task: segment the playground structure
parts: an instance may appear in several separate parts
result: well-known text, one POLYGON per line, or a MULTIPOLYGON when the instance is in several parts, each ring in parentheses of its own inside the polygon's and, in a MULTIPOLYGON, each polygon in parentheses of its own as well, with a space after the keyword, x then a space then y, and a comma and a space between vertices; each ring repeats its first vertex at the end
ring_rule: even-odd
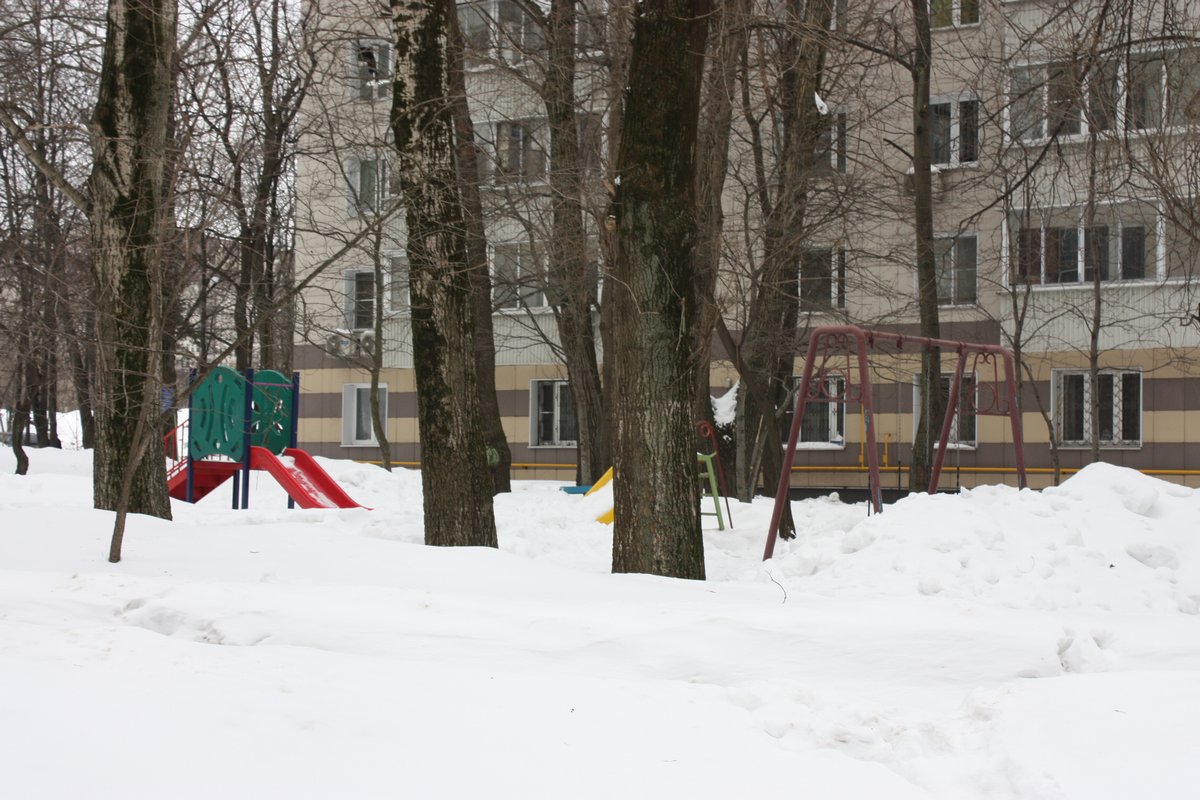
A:
POLYGON ((232 477, 233 481, 233 509, 249 507, 250 470, 267 471, 289 494, 288 508, 361 508, 307 452, 296 447, 299 376, 297 372, 290 379, 275 370, 249 371, 244 375, 226 367, 216 367, 190 392, 188 419, 163 437, 166 454, 171 461, 167 474, 169 496, 195 503, 232 477))
POLYGON ((1020 415, 1017 402, 1015 366, 1012 355, 1006 348, 999 346, 873 331, 850 325, 818 326, 810 334, 803 374, 796 393, 795 407, 775 499, 763 560, 772 558, 784 506, 788 499, 791 468, 807 403, 857 403, 861 406, 868 464, 870 508, 876 513, 882 512, 882 496, 868 355, 884 343, 892 345, 898 355, 910 344, 924 354, 936 349, 955 353, 957 358, 927 491, 936 493, 955 414, 959 410, 960 388, 969 361, 972 374, 980 367, 991 366, 993 380, 987 383, 979 381, 976 395, 964 398, 975 415, 1007 416, 1010 420, 1018 487, 1026 488, 1026 476, 1020 415), (835 376, 843 379, 841 394, 830 395, 828 378, 835 376), (829 366, 841 357, 845 358, 845 368, 829 366), (853 383, 853 366, 857 366, 858 384, 853 383), (1003 378, 998 374, 1002 362, 1004 370, 1003 378), (979 402, 983 393, 987 402, 979 402))
MULTIPOLYGON (((719 530, 724 531, 726 527, 726 519, 732 526, 732 515, 729 509, 728 496, 715 433, 711 423, 702 420, 696 424, 700 435, 709 439, 713 449, 711 453, 697 453, 697 461, 701 468, 698 476, 701 487, 701 516, 716 516, 719 530), (712 500, 714 511, 703 511, 705 498, 712 500), (726 515, 722 515, 721 504, 724 497, 726 508, 726 515)), ((585 495, 590 495, 600 490, 612 480, 614 468, 610 467, 598 481, 590 487, 577 487, 585 490, 585 495)), ((606 524, 612 524, 614 520, 614 508, 610 508, 597 517, 596 521, 606 524)), ((566 487, 572 490, 576 487, 566 487)))

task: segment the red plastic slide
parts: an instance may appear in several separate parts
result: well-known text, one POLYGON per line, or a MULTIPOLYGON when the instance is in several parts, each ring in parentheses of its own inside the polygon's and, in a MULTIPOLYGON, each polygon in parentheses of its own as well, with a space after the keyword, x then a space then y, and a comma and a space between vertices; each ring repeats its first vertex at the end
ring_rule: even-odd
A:
POLYGON ((250 468, 266 470, 302 508, 361 508, 307 452, 296 448, 285 448, 282 458, 278 458, 265 448, 250 446, 250 468))

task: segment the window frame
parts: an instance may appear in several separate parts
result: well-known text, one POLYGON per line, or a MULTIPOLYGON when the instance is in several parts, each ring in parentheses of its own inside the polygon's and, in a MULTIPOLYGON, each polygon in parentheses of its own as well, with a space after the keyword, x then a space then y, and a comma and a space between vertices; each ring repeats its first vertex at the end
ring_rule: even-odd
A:
MULTIPOLYGON (((1092 421, 1091 384, 1088 369, 1057 368, 1052 370, 1052 401, 1054 433, 1058 448, 1070 450, 1087 449, 1091 447, 1092 421), (1064 439, 1064 430, 1067 426, 1066 405, 1072 398, 1080 416, 1078 420, 1081 438, 1064 439), (1079 379, 1080 397, 1069 398, 1064 384, 1067 378, 1079 379)), ((1099 440, 1100 448, 1108 450, 1135 450, 1143 447, 1145 426, 1145 375, 1140 369, 1122 368, 1104 368, 1098 371, 1101 382, 1106 377, 1111 380, 1109 412, 1115 435, 1118 425, 1122 436, 1099 440), (1128 378, 1136 378, 1136 418, 1137 436, 1133 438, 1124 436, 1129 420, 1124 416, 1128 378)), ((1103 415, 1105 411, 1102 405, 1099 412, 1103 415)))
POLYGON ((942 308, 971 307, 979 305, 978 277, 979 273, 979 238, 976 232, 935 235, 935 277, 937 281, 938 297, 938 306, 942 308), (973 256, 974 262, 970 271, 972 283, 971 296, 970 300, 959 300, 960 275, 965 271, 959 264, 962 254, 960 245, 968 240, 973 243, 973 256), (942 268, 939 248, 944 243, 949 243, 947 251, 950 255, 950 264, 949 273, 950 277, 948 297, 942 298, 942 268))
POLYGON ((846 310, 846 288, 847 252, 845 248, 832 245, 812 245, 802 248, 798 272, 798 295, 801 313, 833 313, 846 310), (827 254, 828 269, 821 275, 817 276, 806 275, 806 267, 813 254, 827 254), (828 297, 822 301, 813 300, 811 288, 819 281, 822 285, 828 282, 828 297))
POLYGON ((352 42, 351 69, 351 92, 353 100, 360 102, 371 103, 390 97, 394 70, 391 41, 374 37, 363 37, 352 42), (371 54, 371 58, 374 62, 375 77, 367 77, 372 68, 362 56, 368 50, 371 54))
POLYGON ((928 7, 930 27, 930 31, 941 31, 978 26, 981 22, 982 10, 982 0, 943 0, 949 4, 950 21, 944 24, 936 24, 934 20, 936 11, 935 6, 939 0, 929 0, 928 7), (968 4, 973 5, 975 12, 975 19, 962 22, 963 6, 968 4))
POLYGON ((548 180, 549 164, 548 143, 546 139, 548 130, 545 118, 523 118, 519 119, 497 119, 490 123, 491 133, 490 149, 491 157, 490 183, 493 187, 524 186, 544 184, 548 180), (511 147, 513 140, 513 130, 521 130, 520 144, 516 152, 521 163, 514 169, 507 164, 513 152, 511 147), (531 156, 536 153, 541 163, 536 169, 531 162, 531 156))
POLYGON ((366 155, 357 154, 349 156, 344 163, 344 175, 346 183, 347 203, 347 213, 353 217, 378 216, 385 211, 393 199, 398 196, 398 174, 393 171, 390 158, 381 151, 366 155), (374 189, 364 192, 363 184, 363 164, 371 164, 374 177, 374 189), (364 199, 364 193, 370 196, 364 199))
MULTIPOLYGON (((979 414, 974 412, 978 399, 979 387, 976 372, 964 372, 962 376, 963 387, 970 386, 971 397, 960 388, 959 397, 959 406, 952 420, 950 433, 947 443, 947 450, 975 451, 979 445, 979 414), (962 435, 963 413, 964 408, 971 411, 969 417, 971 428, 971 437, 965 441, 962 435)), ((912 375, 913 392, 912 427, 911 436, 914 443, 924 407, 920 375, 912 375)), ((954 376, 953 372, 943 372, 940 377, 949 397, 949 385, 954 376)), ((934 437, 939 439, 943 420, 939 418, 936 431, 931 432, 934 437)), ((939 442, 935 440, 934 447, 938 446, 939 442)))
POLYGON ((529 399, 529 429, 528 448, 533 449, 551 449, 576 448, 578 444, 578 422, 575 418, 575 410, 568 380, 561 378, 536 378, 530 380, 529 399), (567 389, 566 395, 571 417, 575 425, 576 439, 562 439, 564 396, 563 387, 567 389), (542 442, 540 421, 543 413, 549 413, 552 420, 553 439, 542 442), (542 394, 541 390, 544 385, 553 385, 553 408, 547 412, 543 411, 541 407, 542 394))
POLYGON ((551 310, 547 292, 546 279, 545 250, 539 243, 528 240, 505 241, 489 244, 489 267, 492 283, 492 303, 493 313, 505 314, 532 311, 551 310), (518 272, 516 282, 511 284, 501 283, 499 271, 499 253, 515 248, 519 256, 517 262, 518 272), (533 267, 533 276, 537 285, 529 292, 528 274, 525 269, 526 255, 533 267), (501 293, 507 288, 511 288, 513 295, 512 299, 501 299, 501 293), (531 297, 539 302, 528 302, 531 297))
POLYGON ((938 96, 930 99, 928 121, 931 139, 930 158, 931 166, 944 169, 978 166, 980 157, 982 140, 981 133, 982 128, 980 120, 981 104, 979 97, 974 91, 955 94, 938 96), (946 135, 946 144, 947 160, 938 160, 933 151, 934 145, 934 109, 939 106, 949 106, 949 123, 946 135), (966 103, 974 105, 974 158, 963 158, 963 107, 966 103))
POLYGON ((1107 275, 1100 278, 1102 286, 1167 281, 1162 238, 1165 224, 1164 213, 1159 201, 1136 201, 1107 203, 1097 208, 1104 216, 1094 220, 1094 227, 1086 227, 1083 209, 1051 209, 1038 215, 1036 226, 1021 227, 1020 212, 1010 213, 1006 219, 1009 258, 1008 281, 1010 286, 1032 285, 1036 289, 1084 287, 1091 285, 1098 255, 1103 252, 1102 266, 1107 275), (1137 250, 1143 258, 1137 275, 1127 277, 1129 257, 1135 251, 1129 248, 1129 235, 1140 229, 1141 247, 1137 250), (1039 272, 1034 281, 1025 276, 1026 252, 1035 246, 1039 272), (1048 224, 1053 213, 1076 212, 1075 225, 1048 224), (1128 209, 1140 206, 1153 213, 1151 220, 1128 213, 1128 209), (1064 240, 1073 242, 1070 261, 1063 262, 1061 244, 1064 240), (1105 250, 1101 251, 1092 246, 1093 239, 1100 231, 1104 231, 1105 250), (1062 274, 1075 274, 1074 280, 1062 280, 1062 274), (1064 263, 1074 264, 1065 270, 1060 266, 1064 263))
MULTIPOLYGON (((828 427, 829 434, 825 441, 805 439, 805 422, 802 420, 796 446, 796 450, 835 450, 840 451, 846 449, 846 402, 817 401, 805 403, 805 420, 812 416, 825 415, 822 424, 828 427)), ((802 375, 792 375, 789 379, 788 407, 783 411, 780 421, 782 439, 781 446, 786 448, 795 411, 796 394, 802 375)), ((844 375, 831 373, 824 376, 825 384, 825 396, 830 397, 844 397, 846 382, 844 375)), ((816 382, 823 378, 813 377, 811 381, 816 382)))
MULTIPOLYGON (((360 393, 370 391, 370 382, 364 383, 344 383, 342 387, 342 401, 341 418, 342 428, 341 447, 375 447, 379 445, 369 413, 370 405, 368 396, 366 407, 366 418, 369 430, 368 438, 359 437, 358 423, 362 422, 360 402, 365 397, 360 393)), ((378 388, 380 399, 382 415, 385 425, 389 419, 387 402, 388 386, 385 382, 380 382, 378 388)))

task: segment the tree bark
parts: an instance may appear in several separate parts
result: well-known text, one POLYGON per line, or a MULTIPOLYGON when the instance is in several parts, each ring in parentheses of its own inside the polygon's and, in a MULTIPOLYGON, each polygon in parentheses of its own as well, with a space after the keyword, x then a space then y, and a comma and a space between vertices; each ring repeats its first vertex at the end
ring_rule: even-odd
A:
POLYGON ((160 400, 159 365, 162 329, 160 258, 165 229, 163 183, 171 98, 177 10, 172 0, 110 0, 98 98, 92 123, 94 165, 89 184, 98 357, 96 388, 97 433, 94 460, 94 499, 96 507, 119 512, 110 559, 119 561, 123 514, 132 511, 170 519, 164 461, 157 448, 145 447, 160 400))
POLYGON ((472 302, 475 362, 478 379, 479 404, 485 444, 496 452, 497 462, 492 471, 494 493, 511 493, 511 451, 503 428, 495 382, 495 348, 492 320, 492 290, 487 257, 487 246, 482 203, 480 192, 481 175, 473 122, 467 101, 461 32, 458 28, 455 14, 449 20, 451 35, 449 40, 450 84, 459 171, 465 218, 466 249, 473 289, 472 302))
POLYGON ((414 355, 422 465, 425 541, 429 545, 497 546, 492 500, 492 482, 488 473, 478 402, 478 384, 474 348, 473 291, 464 226, 464 211, 457 169, 447 54, 448 19, 456 11, 452 0, 391 0, 397 69, 393 85, 391 124, 398 155, 407 222, 414 355))
POLYGON ((611 465, 592 310, 592 280, 584 225, 583 180, 575 91, 575 0, 551 0, 548 35, 548 55, 543 91, 550 133, 550 168, 549 177, 552 224, 549 244, 547 276, 549 292, 573 398, 579 438, 577 447, 578 481, 583 484, 595 483, 611 465))
POLYGON ((615 322, 624 342, 613 357, 617 381, 614 489, 615 510, 613 572, 641 572, 695 579, 704 579, 704 551, 700 523, 693 418, 699 312, 695 268, 696 225, 695 152, 706 33, 711 6, 707 0, 648 0, 637 6, 614 209, 618 246, 616 275, 611 288, 615 322))
MULTIPOLYGON (((940 338, 940 330, 933 229, 933 199, 931 161, 931 132, 929 121, 931 70, 931 39, 928 0, 910 0, 914 15, 915 43, 910 71, 913 85, 912 127, 913 131, 913 187, 915 244, 920 334, 930 338, 940 338)), ((922 405, 916 430, 909 472, 909 491, 927 491, 936 443, 944 416, 947 401, 942 387, 940 350, 934 348, 923 353, 919 380, 922 405)))

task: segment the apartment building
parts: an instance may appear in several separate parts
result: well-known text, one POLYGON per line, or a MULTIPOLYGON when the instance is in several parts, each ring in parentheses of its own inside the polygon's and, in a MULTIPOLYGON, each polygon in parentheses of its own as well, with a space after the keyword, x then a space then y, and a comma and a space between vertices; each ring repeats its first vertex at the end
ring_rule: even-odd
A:
MULTIPOLYGON (((1021 417, 1032 486, 1050 482, 1054 463, 1070 471, 1099 458, 1200 486, 1200 322, 1196 314, 1200 214, 1189 203, 1200 175, 1200 47, 1187 46, 1200 24, 1200 13, 1184 2, 1141 4, 1124 18, 1098 22, 1095 3, 1000 0, 932 0, 933 76, 928 120, 934 166, 934 208, 941 338, 1003 345, 1018 351, 1022 366, 1021 417)), ((387 120, 391 58, 385 21, 348 3, 331 28, 322 90, 307 109, 298 187, 304 214, 298 231, 297 274, 332 257, 334 264, 304 294, 296 362, 304 374, 300 434, 304 446, 322 455, 372 460, 379 456, 369 416, 370 366, 379 352, 381 394, 394 461, 416 465, 420 459, 409 332, 403 231, 389 168, 387 120), (381 342, 372 328, 377 306, 386 312, 381 342)), ((799 264, 799 355, 811 327, 844 323, 908 333, 918 332, 911 160, 912 81, 901 51, 911 19, 906 2, 838 2, 821 104, 826 108, 824 141, 813 161, 815 187, 802 234, 806 245, 799 264), (892 16, 895 54, 857 46, 892 16)), ((573 478, 576 434, 571 395, 545 290, 548 141, 537 77, 544 32, 511 0, 461 3, 459 20, 469 45, 466 83, 484 168, 500 408, 519 477, 573 478)), ((752 39, 731 145, 719 296, 724 315, 735 332, 743 326, 761 249, 763 175, 770 184, 774 114, 769 41, 752 39)), ((993 365, 980 362, 964 375, 942 486, 1015 481, 1013 441, 1004 418, 975 413, 1000 403, 993 365)), ((600 229, 606 209, 608 90, 605 7, 584 5, 577 28, 579 129, 590 194, 598 295, 602 300, 600 229)), ((834 488, 866 485, 864 421, 859 404, 817 403, 807 407, 792 484, 834 488)), ((919 356, 913 351, 877 353, 871 362, 874 421, 886 485, 902 486, 922 401, 916 387, 919 356)), ((829 360, 819 379, 830 396, 854 395, 857 372, 840 353, 829 360)), ((738 378, 728 361, 718 361, 712 374, 714 396, 732 389, 738 378)), ((744 456, 751 457, 754 431, 738 430, 744 456)), ((764 6, 757 11, 774 20, 780 11, 764 6)))

